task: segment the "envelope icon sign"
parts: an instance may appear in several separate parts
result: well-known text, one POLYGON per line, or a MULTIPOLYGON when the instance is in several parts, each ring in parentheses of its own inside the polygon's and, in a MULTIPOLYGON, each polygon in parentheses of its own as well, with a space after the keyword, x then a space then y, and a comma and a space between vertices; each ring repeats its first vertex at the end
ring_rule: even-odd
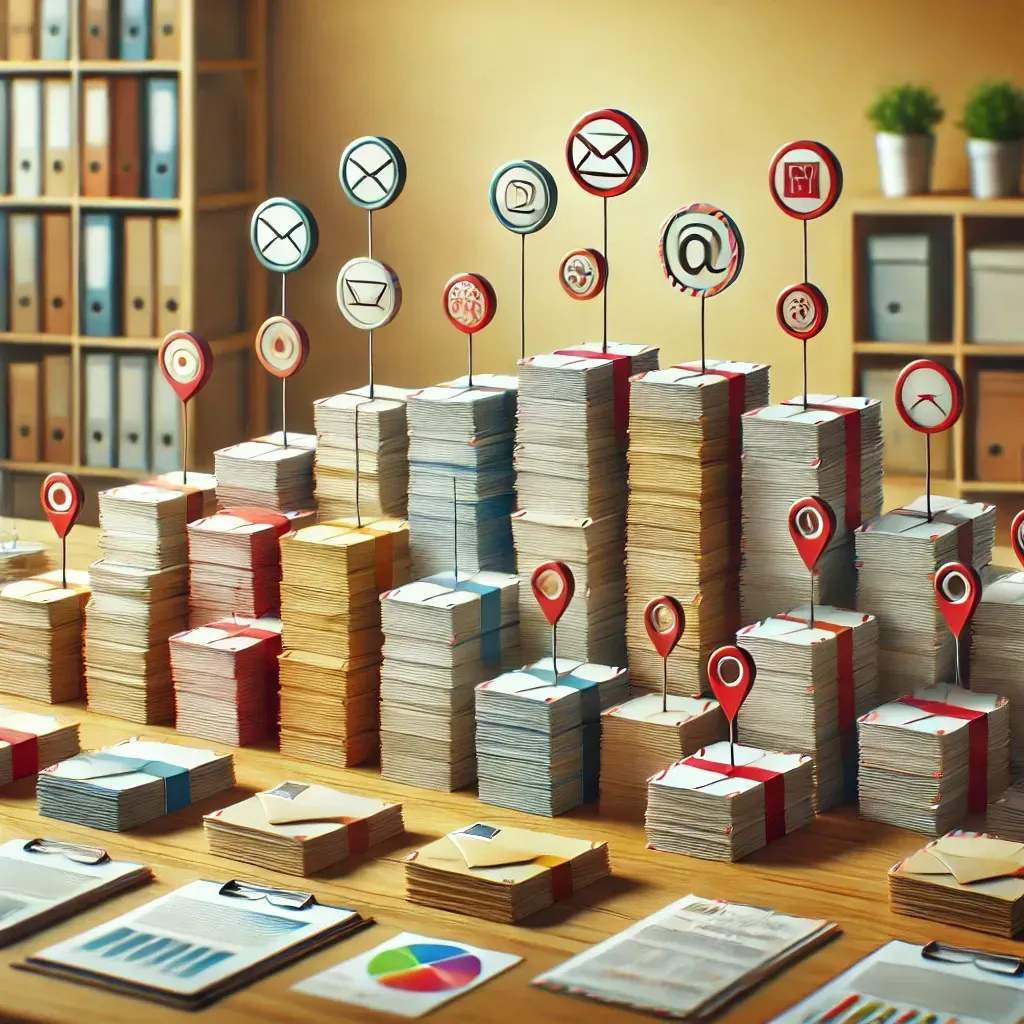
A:
POLYGON ((575 147, 581 154, 575 164, 576 170, 585 177, 599 181, 605 179, 612 183, 619 183, 627 177, 633 160, 633 155, 630 136, 621 130, 607 130, 597 131, 587 128, 575 136, 581 147, 575 147))
POLYGON ((647 155, 646 139, 638 124, 621 111, 603 110, 585 116, 571 131, 566 153, 570 171, 579 185, 593 194, 609 197, 622 194, 635 184, 645 168, 647 155))
POLYGON ((369 280, 358 280, 346 277, 345 282, 349 303, 354 306, 362 306, 383 309, 382 300, 387 289, 387 283, 369 280))

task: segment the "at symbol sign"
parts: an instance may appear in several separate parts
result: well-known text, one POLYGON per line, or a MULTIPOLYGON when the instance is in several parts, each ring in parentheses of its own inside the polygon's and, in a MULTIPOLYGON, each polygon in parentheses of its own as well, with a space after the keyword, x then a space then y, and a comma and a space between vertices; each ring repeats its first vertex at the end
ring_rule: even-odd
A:
POLYGON ((725 271, 727 267, 714 266, 721 254, 721 242, 718 236, 708 227, 701 225, 692 225, 680 235, 678 247, 680 265, 688 274, 698 274, 704 270, 717 274, 725 271), (698 248, 700 254, 696 263, 690 261, 690 247, 698 248))

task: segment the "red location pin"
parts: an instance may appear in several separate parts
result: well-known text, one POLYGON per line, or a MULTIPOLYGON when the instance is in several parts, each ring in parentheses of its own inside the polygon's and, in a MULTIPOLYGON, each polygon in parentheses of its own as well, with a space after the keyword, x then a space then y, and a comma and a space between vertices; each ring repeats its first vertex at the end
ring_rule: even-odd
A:
POLYGON ((545 617, 551 626, 555 627, 565 612, 574 595, 574 577, 568 566, 563 563, 551 561, 537 566, 531 575, 531 589, 545 617))
POLYGON ((836 526, 836 516, 830 505, 818 496, 811 496, 796 501, 791 507, 788 514, 788 523, 791 536, 798 551, 807 569, 813 573, 819 560, 835 534, 836 526))
POLYGON ((84 506, 84 490, 77 479, 65 473, 52 473, 46 477, 41 486, 41 504, 58 537, 63 540, 74 525, 84 506))
POLYGON ((1019 562, 1024 566, 1024 509, 1015 516, 1011 526, 1011 545, 1019 562))
POLYGON ((756 667, 750 654, 746 650, 729 644, 720 648, 713 652, 708 661, 708 676, 714 694, 730 723, 734 722, 743 703, 748 695, 756 676, 756 667))
POLYGON ((938 607, 954 636, 958 642, 981 600, 982 588, 980 577, 973 567, 961 562, 950 562, 943 565, 935 574, 934 583, 938 607))
POLYGON ((174 331, 166 336, 159 351, 159 364, 165 378, 183 403, 188 401, 209 381, 213 368, 213 355, 209 345, 201 337, 185 331, 174 331))
POLYGON ((644 612, 644 623, 648 636, 659 655, 664 659, 668 658, 679 642, 685 629, 685 616, 682 606, 675 598, 667 595, 652 599, 647 605, 644 612))

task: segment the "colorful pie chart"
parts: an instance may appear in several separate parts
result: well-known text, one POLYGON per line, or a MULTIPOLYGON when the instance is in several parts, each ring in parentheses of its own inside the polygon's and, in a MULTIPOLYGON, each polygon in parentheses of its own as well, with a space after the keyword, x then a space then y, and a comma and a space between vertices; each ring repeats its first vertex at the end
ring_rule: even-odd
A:
POLYGON ((478 957, 457 945, 426 943, 417 943, 384 950, 367 964, 367 972, 377 983, 390 988, 419 993, 455 991, 473 982, 481 972, 482 966, 478 957))

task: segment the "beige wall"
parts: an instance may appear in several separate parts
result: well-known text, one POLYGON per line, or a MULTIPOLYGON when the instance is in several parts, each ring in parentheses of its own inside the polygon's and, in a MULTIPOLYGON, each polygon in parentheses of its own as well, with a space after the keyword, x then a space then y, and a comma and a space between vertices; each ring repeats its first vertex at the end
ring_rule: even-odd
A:
MULTIPOLYGON (((708 355, 771 362, 775 398, 788 398, 800 389, 799 344, 783 335, 773 319, 776 295, 800 276, 800 226, 774 207, 766 186, 767 164, 778 145, 802 137, 817 138, 834 148, 844 166, 847 196, 878 191, 872 135, 862 113, 878 87, 901 80, 923 81, 935 87, 951 115, 939 132, 936 188, 961 188, 967 183, 963 136, 955 127, 965 91, 983 77, 1023 77, 1024 2, 985 0, 966 9, 960 0, 704 0, 596 0, 565 4, 542 0, 274 0, 272 12, 271 176, 274 192, 304 200, 318 217, 322 242, 315 260, 289 282, 289 311, 309 329, 313 354, 289 393, 294 427, 311 425, 310 400, 365 382, 365 337, 345 323, 335 304, 335 278, 344 261, 366 251, 366 215, 347 203, 336 178, 341 149, 356 135, 385 134, 400 144, 410 168, 406 189, 395 205, 375 216, 375 254, 397 269, 405 299, 397 319, 377 335, 377 380, 420 387, 464 372, 465 344, 440 311, 441 286, 456 271, 479 271, 492 280, 499 297, 499 313, 475 345, 478 371, 511 372, 519 351, 518 238, 500 227, 487 206, 491 172, 505 160, 527 157, 543 162, 557 177, 561 199, 554 221, 527 242, 527 349, 532 353, 600 337, 600 302, 574 303, 559 289, 557 262, 573 246, 600 246, 600 200, 581 191, 568 176, 562 147, 576 117, 598 106, 618 106, 638 118, 651 142, 648 171, 634 191, 610 202, 610 336, 615 340, 659 344, 664 365, 698 355, 698 302, 675 293, 661 274, 656 249, 660 224, 676 207, 699 200, 719 205, 736 219, 746 241, 746 264, 737 284, 707 303, 708 355)), ((810 225, 810 276, 830 299, 830 324, 810 349, 811 388, 850 392, 849 212, 842 200, 832 213, 810 225)), ((279 416, 274 387, 272 423, 279 416)))

